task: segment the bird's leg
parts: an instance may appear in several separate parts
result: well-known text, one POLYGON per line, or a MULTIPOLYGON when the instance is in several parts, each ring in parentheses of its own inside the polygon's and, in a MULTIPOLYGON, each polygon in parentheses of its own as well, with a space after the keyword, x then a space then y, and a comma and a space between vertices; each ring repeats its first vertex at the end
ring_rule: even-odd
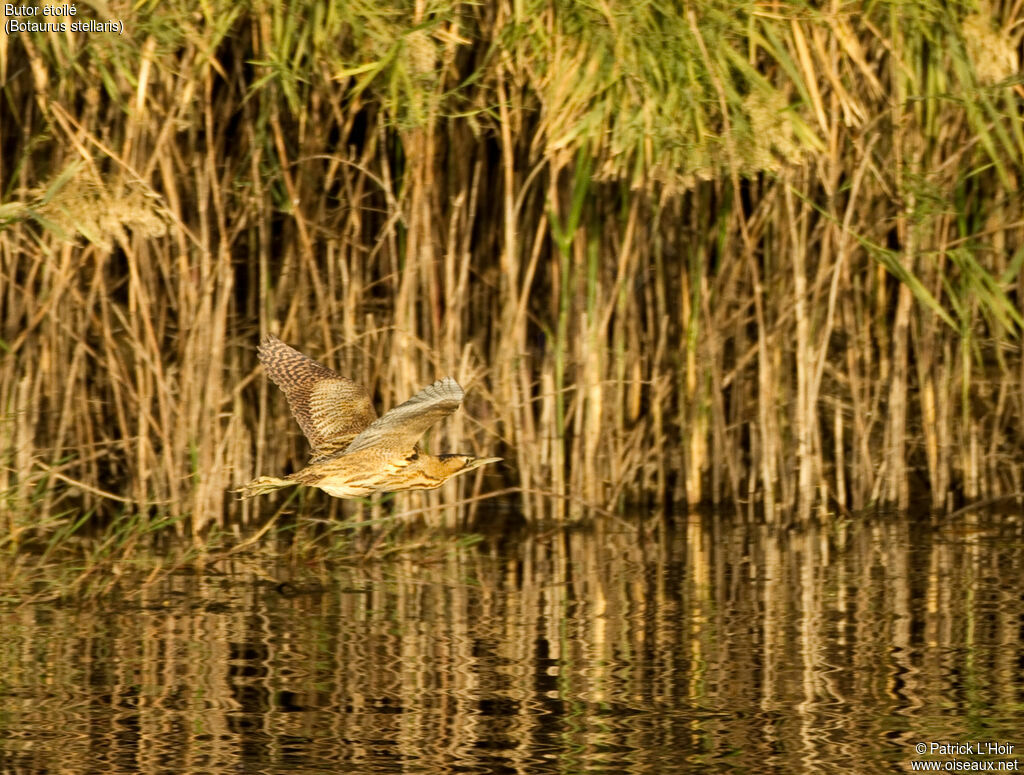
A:
POLYGON ((233 491, 240 494, 241 500, 268 493, 281 488, 292 486, 298 484, 296 481, 272 476, 262 476, 251 481, 241 488, 233 491))

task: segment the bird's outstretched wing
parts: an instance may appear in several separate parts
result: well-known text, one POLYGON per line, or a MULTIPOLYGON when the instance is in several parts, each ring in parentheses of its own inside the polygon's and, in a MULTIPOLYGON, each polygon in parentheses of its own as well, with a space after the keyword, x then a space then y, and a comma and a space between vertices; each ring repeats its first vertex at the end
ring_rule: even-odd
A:
POLYGON ((271 379, 285 394, 292 413, 312 447, 312 462, 317 462, 343 450, 376 419, 370 396, 364 387, 332 371, 273 336, 269 335, 262 340, 258 349, 259 358, 271 379))
POLYGON ((346 454, 369 448, 378 448, 385 452, 406 456, 413 453, 420 438, 427 429, 456 410, 463 399, 464 391, 452 377, 445 377, 424 389, 405 402, 387 412, 358 435, 345 450, 346 454))

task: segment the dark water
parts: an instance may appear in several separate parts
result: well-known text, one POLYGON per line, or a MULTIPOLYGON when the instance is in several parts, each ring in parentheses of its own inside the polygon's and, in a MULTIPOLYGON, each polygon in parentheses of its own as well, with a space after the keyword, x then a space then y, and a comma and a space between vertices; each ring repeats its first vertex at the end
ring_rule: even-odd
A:
POLYGON ((269 567, 255 556, 223 563, 202 574, 184 574, 144 588, 131 598, 72 605, 33 604, 0 609, 0 769, 5 773, 674 773, 856 773, 911 772, 917 760, 935 762, 941 772, 1024 767, 1024 533, 1018 518, 990 515, 922 527, 894 518, 854 523, 844 528, 781 530, 705 518, 650 534, 579 532, 523 539, 498 551, 484 546, 447 553, 429 562, 407 558, 358 568, 269 567), (917 744, 952 746, 918 756, 917 744))

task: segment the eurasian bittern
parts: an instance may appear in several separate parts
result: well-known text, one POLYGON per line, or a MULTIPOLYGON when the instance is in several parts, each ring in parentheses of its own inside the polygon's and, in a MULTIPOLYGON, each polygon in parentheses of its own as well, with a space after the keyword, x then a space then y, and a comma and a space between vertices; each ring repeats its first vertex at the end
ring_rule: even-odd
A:
POLYGON ((330 370, 269 334, 258 347, 259 358, 272 381, 284 391, 292 413, 312 447, 312 456, 306 468, 282 478, 267 476, 256 478, 238 491, 246 498, 294 485, 315 486, 338 498, 357 497, 379 492, 437 488, 453 477, 502 458, 478 458, 464 454, 431 455, 420 450, 418 442, 428 428, 457 409, 465 393, 452 377, 443 378, 377 419, 368 391, 364 387, 330 370))

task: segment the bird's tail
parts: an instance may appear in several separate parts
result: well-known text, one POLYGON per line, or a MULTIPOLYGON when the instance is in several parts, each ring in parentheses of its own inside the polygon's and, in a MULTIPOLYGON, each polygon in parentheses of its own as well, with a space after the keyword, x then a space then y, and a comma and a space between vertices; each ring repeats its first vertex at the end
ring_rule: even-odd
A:
POLYGON ((272 476, 262 476, 251 481, 241 488, 233 491, 240 494, 240 499, 245 499, 271 492, 281 488, 292 486, 298 484, 296 481, 272 476))

